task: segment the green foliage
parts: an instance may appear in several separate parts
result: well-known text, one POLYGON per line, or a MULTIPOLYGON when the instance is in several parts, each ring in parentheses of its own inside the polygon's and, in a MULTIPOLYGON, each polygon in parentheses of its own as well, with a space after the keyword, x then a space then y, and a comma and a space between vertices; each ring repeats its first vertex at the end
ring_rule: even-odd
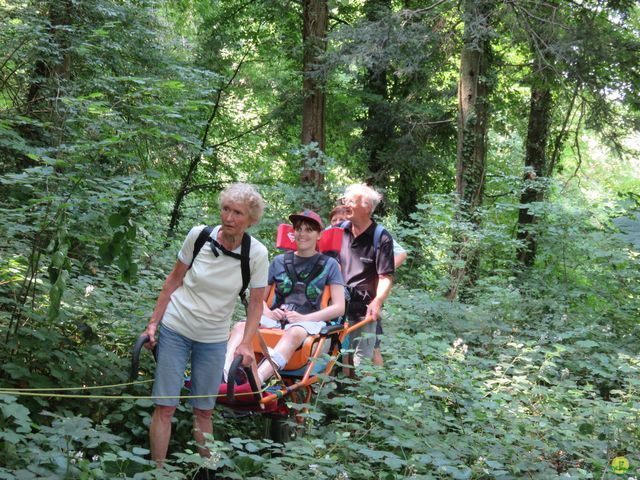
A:
MULTIPOLYGON (((327 152, 299 146, 301 94, 301 6, 286 2, 202 1, 22 0, 0 3, 0 281, 0 478, 191 478, 203 469, 215 469, 222 478, 398 479, 403 478, 614 478, 608 466, 613 456, 626 455, 636 477, 640 463, 638 329, 639 302, 638 205, 640 178, 634 155, 637 138, 623 135, 637 125, 637 7, 631 2, 559 2, 558 24, 550 24, 531 2, 498 3, 494 22, 495 66, 484 203, 477 224, 457 216, 453 187, 460 14, 449 2, 415 6, 412 2, 333 3, 327 67, 327 152), (159 471, 150 463, 147 438, 152 402, 125 396, 149 394, 149 384, 98 390, 119 400, 32 396, 6 389, 90 387, 126 383, 131 345, 144 326, 185 234, 192 225, 217 221, 217 191, 232 180, 256 182, 267 201, 266 216, 251 232, 273 251, 276 226, 304 204, 313 204, 325 218, 345 185, 369 178, 377 166, 378 184, 385 187, 386 209, 379 219, 409 251, 386 307, 383 369, 364 365, 360 380, 322 378, 305 416, 305 427, 286 447, 264 438, 270 427, 267 418, 224 419, 216 413, 211 459, 200 458, 191 442, 191 417, 186 405, 177 410, 168 465, 159 471), (582 85, 560 149, 559 178, 543 180, 546 201, 528 205, 539 221, 530 228, 539 242, 535 266, 524 271, 514 258, 519 245, 514 234, 523 188, 522 165, 529 88, 532 32, 549 43, 544 55, 561 73, 562 87, 555 90, 552 134, 557 138, 576 83, 582 85), (449 270, 464 265, 460 251, 478 252, 478 280, 462 304, 441 299, 450 284, 449 270), (391 135, 378 151, 378 166, 368 161, 375 145, 367 134, 369 108, 381 107, 391 135), (312 157, 321 162, 326 182, 320 190, 298 186, 300 165, 312 157), (169 213, 186 176, 191 174, 175 238, 166 238, 169 213), (363 89, 368 74, 386 72, 386 92, 363 89), (372 16, 369 7, 381 3, 389 8, 372 16)), ((150 355, 144 354, 140 379, 149 380, 155 367, 150 355)))
POLYGON ((456 99, 455 88, 457 64, 449 55, 453 46, 449 33, 459 19, 448 12, 449 7, 422 10, 403 5, 404 9, 398 9, 390 2, 365 2, 365 4, 356 20, 332 33, 331 38, 335 51, 329 51, 327 63, 341 73, 331 87, 337 97, 341 92, 360 101, 354 116, 358 124, 343 126, 353 131, 349 164, 350 169, 369 182, 384 190, 389 203, 398 204, 398 216, 407 221, 421 197, 428 193, 450 191, 451 158, 455 156, 454 126, 456 99))
MULTIPOLYGON (((105 478, 105 473, 100 466, 109 462, 110 454, 105 454, 105 458, 101 463, 99 456, 94 452, 102 452, 105 448, 116 447, 120 441, 119 437, 109 433, 102 427, 94 428, 90 419, 65 412, 55 414, 45 411, 40 413, 40 419, 51 418, 50 424, 43 423, 36 425, 31 422, 29 411, 17 402, 17 398, 10 396, 1 396, 0 400, 2 439, 5 447, 1 453, 3 478, 39 478, 43 476, 57 478, 105 478)), ((146 466, 150 462, 133 456, 124 451, 118 453, 125 458, 133 458, 146 466)), ((136 448, 138 454, 147 452, 136 448)))
POLYGON ((108 217, 108 225, 116 230, 113 237, 99 247, 99 254, 104 263, 111 264, 117 257, 117 265, 121 269, 124 280, 131 282, 136 275, 138 268, 133 259, 133 243, 136 238, 136 227, 131 218, 131 207, 126 207, 108 217))

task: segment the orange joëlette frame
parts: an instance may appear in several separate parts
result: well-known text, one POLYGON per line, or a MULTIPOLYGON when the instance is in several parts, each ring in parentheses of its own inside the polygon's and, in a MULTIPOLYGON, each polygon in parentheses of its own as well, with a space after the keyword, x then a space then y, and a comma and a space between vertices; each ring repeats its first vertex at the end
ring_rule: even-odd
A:
MULTIPOLYGON (((286 376, 286 370, 297 370, 307 365, 301 378, 288 385, 284 385, 280 391, 265 396, 260 400, 260 404, 265 405, 277 400, 298 389, 307 388, 318 381, 317 373, 312 375, 312 371, 322 352, 326 341, 334 334, 338 334, 339 344, 343 343, 348 334, 361 328, 365 325, 374 321, 374 317, 368 316, 363 320, 351 326, 346 320, 343 325, 335 325, 336 330, 328 335, 310 335, 290 359, 282 373, 286 376)), ((283 329, 259 329, 267 345, 273 349, 284 333, 283 329)), ((329 351, 331 357, 322 373, 329 374, 332 370, 338 355, 339 351, 329 351)), ((324 290, 321 302, 321 308, 326 308, 330 298, 330 288, 327 284, 324 290)), ((258 340, 254 337, 253 345, 257 361, 264 356, 258 340)), ((275 285, 271 285, 267 301, 268 306, 272 304, 274 295, 275 285)), ((305 402, 309 401, 311 393, 308 388, 305 402)))
MULTIPOLYGON (((316 343, 320 336, 308 336, 301 347, 296 350, 286 365, 285 370, 296 370, 306 365, 311 355, 314 343, 316 343)), ((265 329, 261 328, 260 331, 268 347, 274 348, 284 333, 283 329, 265 329)), ((324 289, 320 306, 322 310, 328 306, 330 297, 330 288, 327 284, 324 289)), ((264 356, 259 340, 256 335, 253 340, 253 346, 257 361, 264 356)), ((275 284, 272 284, 266 301, 267 305, 272 305, 275 292, 275 284)))

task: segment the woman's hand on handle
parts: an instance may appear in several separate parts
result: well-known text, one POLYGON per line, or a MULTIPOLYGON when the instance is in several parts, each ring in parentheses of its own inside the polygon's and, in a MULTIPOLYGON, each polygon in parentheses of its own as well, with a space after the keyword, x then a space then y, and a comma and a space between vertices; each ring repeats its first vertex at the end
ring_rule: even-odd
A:
POLYGON ((252 345, 246 345, 245 343, 241 343, 236 349, 233 356, 237 356, 241 355, 243 359, 242 362, 242 366, 249 367, 255 360, 254 353, 252 345))
POLYGON ((253 347, 253 338, 259 325, 261 315, 263 314, 263 301, 265 294, 265 287, 250 288, 249 303, 242 342, 236 349, 235 355, 243 355, 242 366, 249 366, 255 362, 253 347))
POLYGON ((155 347, 156 343, 156 339, 157 323, 151 321, 141 335, 148 335, 149 341, 143 345, 144 347, 151 350, 155 347))

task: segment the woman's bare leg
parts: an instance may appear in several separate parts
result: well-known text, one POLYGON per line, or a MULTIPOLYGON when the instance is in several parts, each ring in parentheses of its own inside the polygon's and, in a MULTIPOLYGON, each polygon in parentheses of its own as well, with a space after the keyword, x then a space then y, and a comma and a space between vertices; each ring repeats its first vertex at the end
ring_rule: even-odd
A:
POLYGON ((158 468, 161 468, 166 457, 171 433, 171 421, 176 407, 164 406, 157 405, 151 418, 150 433, 151 459, 155 461, 158 468))
POLYGON ((212 409, 204 410, 193 408, 194 418, 194 428, 193 432, 194 438, 198 446, 198 452, 200 456, 209 458, 210 452, 206 445, 206 441, 205 434, 212 434, 213 430, 211 415, 212 417, 212 409))

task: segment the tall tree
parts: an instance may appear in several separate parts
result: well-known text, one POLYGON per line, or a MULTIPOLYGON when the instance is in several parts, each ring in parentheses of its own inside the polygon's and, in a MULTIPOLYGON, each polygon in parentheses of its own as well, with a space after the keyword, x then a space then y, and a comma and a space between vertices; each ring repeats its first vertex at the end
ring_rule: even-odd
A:
MULTIPOLYGON (((244 57, 237 64, 229 79, 222 85, 215 89, 213 96, 213 104, 206 116, 206 121, 202 130, 199 148, 192 154, 187 163, 187 167, 182 176, 180 186, 176 192, 167 232, 168 238, 172 237, 180 219, 182 206, 185 199, 188 194, 194 191, 207 188, 217 190, 221 190, 221 182, 214 181, 210 181, 205 184, 195 184, 196 173, 199 167, 205 158, 208 150, 213 151, 215 156, 215 150, 223 144, 228 142, 212 145, 210 143, 210 132, 215 121, 218 120, 218 115, 222 106, 223 98, 227 93, 239 72, 244 62, 244 57)), ((244 136, 245 133, 238 136, 244 136)))
MULTIPOLYGON (((22 135, 31 140, 46 143, 65 141, 60 135, 60 130, 62 118, 60 114, 60 100, 67 88, 65 84, 71 78, 71 59, 70 38, 73 34, 73 2, 69 0, 59 1, 48 1, 36 6, 45 12, 47 22, 47 36, 50 40, 51 50, 52 55, 36 58, 24 103, 23 114, 31 118, 52 122, 52 129, 37 128, 33 124, 25 123, 20 128, 22 135), (57 138, 50 134, 55 130, 58 134, 57 138)), ((31 162, 26 158, 21 158, 24 167, 31 162)))
MULTIPOLYGON (((458 132, 456 170, 456 190, 458 197, 458 220, 467 223, 471 229, 477 228, 480 221, 478 209, 482 205, 486 173, 487 135, 488 126, 489 64, 491 50, 490 41, 490 16, 495 3, 491 0, 464 0, 462 16, 464 23, 463 46, 460 59, 460 72, 458 88, 458 132)), ((454 253, 459 264, 452 268, 452 283, 446 297, 455 299, 462 284, 474 284, 479 260, 476 250, 469 243, 469 236, 460 231, 454 253)))
MULTIPOLYGON (((388 89, 389 61, 388 55, 375 55, 371 65, 367 65, 363 81, 363 97, 367 110, 367 116, 363 132, 363 139, 367 152, 368 173, 367 184, 385 186, 388 182, 386 163, 383 157, 383 150, 388 147, 393 137, 394 119, 389 101, 388 89)), ((384 19, 391 14, 391 0, 368 0, 364 6, 364 12, 367 21, 373 24, 384 25, 384 19)), ((381 36, 378 47, 382 52, 389 39, 381 36)))
POLYGON ((339 47, 332 57, 347 75, 351 75, 355 66, 360 67, 353 81, 354 89, 348 94, 360 100, 361 108, 355 110, 354 117, 362 133, 352 142, 351 152, 355 151, 353 171, 367 182, 385 190, 389 211, 394 210, 399 220, 410 222, 417 206, 428 192, 449 192, 451 187, 449 161, 455 145, 451 138, 455 133, 455 73, 459 66, 450 61, 454 50, 458 19, 442 1, 425 8, 415 7, 412 2, 405 2, 398 11, 398 4, 385 0, 368 0, 361 8, 362 17, 347 26, 343 25, 332 36, 339 47))
MULTIPOLYGON (((328 8, 327 0, 303 0, 303 76, 302 145, 316 144, 317 150, 324 153, 325 147, 325 119, 326 103, 325 80, 323 70, 320 66, 322 62, 322 57, 327 48, 328 8)), ((323 183, 324 177, 319 165, 315 165, 321 158, 316 151, 311 151, 305 159, 301 174, 301 183, 306 184, 312 184, 318 187, 323 183)))
MULTIPOLYGON (((213 6, 210 1, 196 1, 198 14, 183 26, 184 18, 193 14, 193 6, 185 4, 172 5, 171 15, 180 22, 182 33, 195 43, 193 66, 187 63, 183 69, 187 71, 194 66, 199 71, 192 77, 200 80, 200 84, 191 89, 193 109, 189 116, 192 120, 181 145, 175 152, 177 169, 172 173, 181 180, 176 190, 173 184, 174 199, 168 227, 168 238, 173 235, 188 205, 198 204, 196 200, 189 203, 188 199, 198 192, 206 199, 210 192, 218 192, 225 183, 237 180, 241 173, 238 145, 249 145, 270 122, 272 106, 259 105, 259 98, 264 98, 263 89, 268 88, 268 95, 272 96, 277 84, 277 80, 262 71, 261 56, 269 57, 277 47, 270 47, 271 40, 263 35, 263 30, 283 20, 277 13, 277 8, 270 5, 231 1, 213 6), (260 76, 269 80, 256 80, 260 76)), ((182 52, 185 57, 193 55, 193 51, 186 49, 182 52)), ((299 26, 299 12, 296 17, 299 26)))
POLYGON ((531 228, 537 221, 537 216, 532 208, 532 203, 542 201, 544 197, 544 188, 541 181, 547 169, 547 145, 552 103, 552 94, 549 86, 543 84, 531 86, 529 117, 525 151, 525 170, 524 187, 520 197, 520 205, 518 220, 517 238, 521 243, 518 248, 517 257, 519 262, 526 266, 531 266, 535 258, 537 247, 537 240, 535 232, 531 228))
MULTIPOLYGON (((606 91, 630 92, 639 80, 638 68, 629 68, 629 62, 638 50, 638 40, 626 28, 625 21, 634 8, 633 2, 562 2, 551 0, 534 5, 510 4, 518 21, 518 26, 529 47, 533 61, 529 81, 531 94, 525 152, 525 175, 518 218, 517 238, 520 242, 517 252, 517 260, 524 267, 532 266, 536 258, 538 243, 536 204, 544 199, 546 182, 560 166, 563 148, 570 138, 577 158, 576 173, 582 161, 579 136, 587 124, 595 128, 617 148, 617 140, 622 134, 616 117, 620 115, 606 91)), ((633 94, 623 100, 633 104, 633 94)))
POLYGON ((525 147, 525 162, 524 185, 520 198, 520 208, 518 214, 517 238, 520 242, 517 251, 517 259, 520 264, 528 267, 533 264, 537 249, 537 238, 534 228, 538 220, 534 205, 544 199, 545 177, 549 173, 548 148, 551 119, 554 105, 552 88, 559 83, 555 79, 558 72, 553 48, 562 51, 558 47, 559 9, 556 1, 551 0, 537 7, 535 16, 526 15, 521 11, 514 12, 520 16, 520 24, 527 38, 533 60, 530 78, 530 93, 528 123, 525 147), (530 18, 542 19, 533 23, 530 18))

